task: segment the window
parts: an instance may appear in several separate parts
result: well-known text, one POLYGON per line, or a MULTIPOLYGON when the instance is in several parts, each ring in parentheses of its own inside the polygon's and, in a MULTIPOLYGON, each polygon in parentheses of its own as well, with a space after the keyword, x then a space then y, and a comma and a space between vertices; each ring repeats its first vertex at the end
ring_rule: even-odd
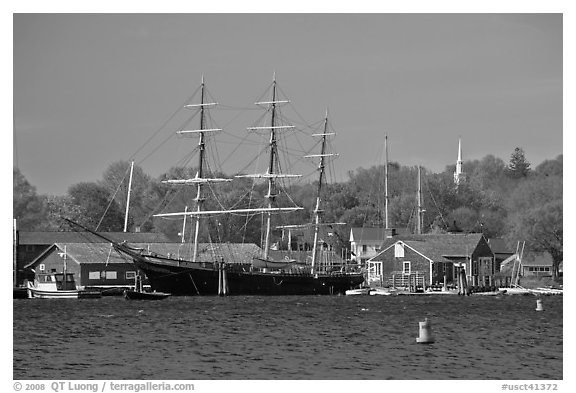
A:
POLYGON ((94 271, 96 272, 89 272, 89 280, 99 280, 100 278, 100 272, 98 271, 94 271))
POLYGON ((367 245, 365 244, 363 245, 362 246, 362 252, 365 253, 367 252, 367 245))
POLYGON ((115 271, 107 271, 106 274, 106 279, 117 279, 117 272, 115 271))
POLYGON ((134 271, 127 271, 125 275, 125 278, 128 279, 135 279, 136 275, 136 272, 134 271))
POLYGON ((382 273, 382 263, 380 262, 369 262, 369 271, 370 275, 375 276, 380 276, 382 273))
POLYGON ((45 272, 45 264, 40 264, 39 267, 39 271, 43 272, 44 270, 45 272))
POLYGON ((411 272, 411 262, 409 261, 404 261, 403 264, 403 273, 406 274, 410 274, 411 272))
POLYGON ((398 258, 403 258, 404 256, 404 245, 401 243, 396 243, 395 246, 395 257, 398 258))

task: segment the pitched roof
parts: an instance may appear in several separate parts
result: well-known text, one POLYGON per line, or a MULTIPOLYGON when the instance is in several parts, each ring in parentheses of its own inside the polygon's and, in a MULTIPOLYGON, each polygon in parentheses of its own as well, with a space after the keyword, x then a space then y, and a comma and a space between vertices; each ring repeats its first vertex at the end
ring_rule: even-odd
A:
POLYGON ((356 242, 377 241, 381 241, 385 239, 385 233, 386 229, 382 228, 359 227, 357 228, 351 228, 351 233, 350 240, 356 242))
MULTIPOLYGON (((130 258, 120 254, 113 249, 109 243, 56 243, 25 267, 33 266, 56 248, 61 252, 66 250, 67 257, 80 264, 85 263, 132 263, 130 258)), ((213 262, 218 259, 223 258, 227 261, 237 263, 247 263, 251 262, 252 258, 261 252, 261 248, 254 244, 227 243, 219 244, 200 243, 198 249, 198 256, 197 260, 201 262, 213 262)), ((189 243, 130 243, 131 247, 146 249, 162 255, 166 255, 170 254, 175 257, 189 258, 192 253, 189 243)))
POLYGON ((503 254, 510 254, 510 255, 514 254, 514 250, 511 250, 507 245, 504 239, 494 238, 490 239, 488 239, 488 243, 490 247, 494 253, 503 254))
POLYGON ((371 260, 378 261, 383 259, 382 254, 394 244, 399 241, 401 241, 410 247, 432 260, 437 262, 442 261, 449 261, 451 257, 462 258, 471 255, 484 235, 478 233, 450 233, 446 234, 426 234, 420 235, 400 236, 385 240, 381 248, 383 250, 371 260))
MULTIPOLYGON (((18 234, 18 243, 22 245, 50 245, 56 243, 108 243, 100 238, 87 232, 77 232, 73 231, 57 232, 22 232, 21 230, 18 234)), ((103 236, 109 237, 112 240, 119 242, 126 240, 131 243, 155 243, 170 242, 167 236, 162 233, 142 232, 137 233, 123 232, 101 232, 103 236)))
MULTIPOLYGON (((298 251, 276 250, 270 250, 269 253, 270 258, 275 260, 292 259, 303 262, 312 262, 312 251, 298 251)), ((341 264, 345 261, 336 253, 332 252, 325 252, 324 254, 318 252, 317 257, 319 254, 321 259, 323 254, 324 255, 327 259, 336 264, 341 264)))
POLYGON ((552 255, 547 252, 531 252, 523 254, 521 262, 523 266, 552 266, 553 264, 552 255))

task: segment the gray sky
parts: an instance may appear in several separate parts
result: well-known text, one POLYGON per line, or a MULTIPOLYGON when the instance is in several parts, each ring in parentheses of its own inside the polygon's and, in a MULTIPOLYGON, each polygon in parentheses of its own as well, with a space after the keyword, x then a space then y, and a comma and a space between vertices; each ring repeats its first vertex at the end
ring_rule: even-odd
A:
MULTIPOLYGON (((384 133, 388 134, 390 159, 405 165, 421 165, 436 173, 456 161, 458 138, 462 138, 464 160, 480 159, 491 153, 507 162, 516 145, 523 148, 533 167, 562 153, 563 138, 562 14, 142 14, 14 14, 13 64, 15 135, 14 162, 39 193, 62 195, 72 183, 98 180, 112 162, 129 159, 198 86, 203 74, 209 90, 219 103, 235 107, 251 107, 275 76, 301 117, 310 123, 321 120, 327 107, 338 135, 334 145, 341 157, 335 163, 339 181, 346 180, 346 171, 383 163, 384 133)), ((164 147, 152 156, 135 155, 136 162, 154 177, 171 167, 187 147, 181 143, 164 147)), ((239 117, 225 110, 212 113, 218 124, 240 137, 260 114, 252 110, 239 117)), ((224 169, 232 173, 240 166, 231 158, 224 169)))

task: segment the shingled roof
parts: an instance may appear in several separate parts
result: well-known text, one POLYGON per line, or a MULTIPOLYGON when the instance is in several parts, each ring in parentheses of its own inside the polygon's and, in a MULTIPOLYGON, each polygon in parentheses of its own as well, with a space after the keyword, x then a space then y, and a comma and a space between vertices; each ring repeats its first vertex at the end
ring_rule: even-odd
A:
POLYGON ((446 234, 429 234, 419 235, 401 236, 385 240, 382 246, 382 252, 370 260, 378 261, 382 260, 382 253, 399 241, 400 241, 422 254, 426 257, 436 262, 444 261, 448 261, 452 258, 463 258, 469 256, 475 250, 483 235, 480 233, 450 233, 446 234))
POLYGON ((385 239, 385 228, 369 227, 359 227, 357 228, 351 228, 351 232, 350 241, 360 242, 360 241, 364 242, 369 241, 381 241, 385 239))
POLYGON ((488 239, 488 243, 490 247, 495 254, 510 254, 510 255, 514 254, 514 250, 509 248, 506 243, 504 239, 492 238, 493 239, 488 239))
MULTIPOLYGON (((29 264, 26 267, 32 266, 56 248, 61 252, 66 251, 68 258, 80 264, 85 263, 120 263, 133 262, 130 258, 120 254, 111 247, 110 243, 55 243, 29 264)), ((250 263, 253 257, 261 253, 261 248, 254 244, 228 243, 218 244, 200 243, 198 249, 198 256, 197 261, 202 262, 213 262, 222 258, 226 261, 232 263, 250 263)), ((171 254, 172 257, 190 258, 192 251, 189 243, 130 243, 130 246, 152 251, 162 255, 166 255, 171 254)))
MULTIPOLYGON (((94 235, 87 232, 77 232, 73 231, 59 232, 24 232, 20 231, 18 234, 18 243, 22 245, 50 245, 56 243, 64 243, 68 244, 75 243, 107 243, 106 241, 94 235)), ((141 232, 136 233, 124 232, 101 232, 102 235, 118 242, 126 241, 130 243, 155 243, 172 242, 164 233, 141 232)))

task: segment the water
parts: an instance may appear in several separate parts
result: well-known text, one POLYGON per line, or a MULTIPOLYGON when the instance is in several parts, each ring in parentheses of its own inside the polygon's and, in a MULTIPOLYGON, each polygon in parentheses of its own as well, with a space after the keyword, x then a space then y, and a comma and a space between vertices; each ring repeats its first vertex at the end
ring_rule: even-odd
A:
POLYGON ((135 379, 139 380, 276 379, 384 380, 389 379, 562 379, 563 347, 562 296, 552 296, 543 298, 544 312, 537 312, 535 296, 471 297, 447 296, 311 296, 271 297, 240 296, 236 297, 175 297, 160 301, 128 301, 118 297, 78 300, 53 299, 13 300, 14 379, 135 379), (416 344, 420 321, 431 320, 435 344, 416 344))

